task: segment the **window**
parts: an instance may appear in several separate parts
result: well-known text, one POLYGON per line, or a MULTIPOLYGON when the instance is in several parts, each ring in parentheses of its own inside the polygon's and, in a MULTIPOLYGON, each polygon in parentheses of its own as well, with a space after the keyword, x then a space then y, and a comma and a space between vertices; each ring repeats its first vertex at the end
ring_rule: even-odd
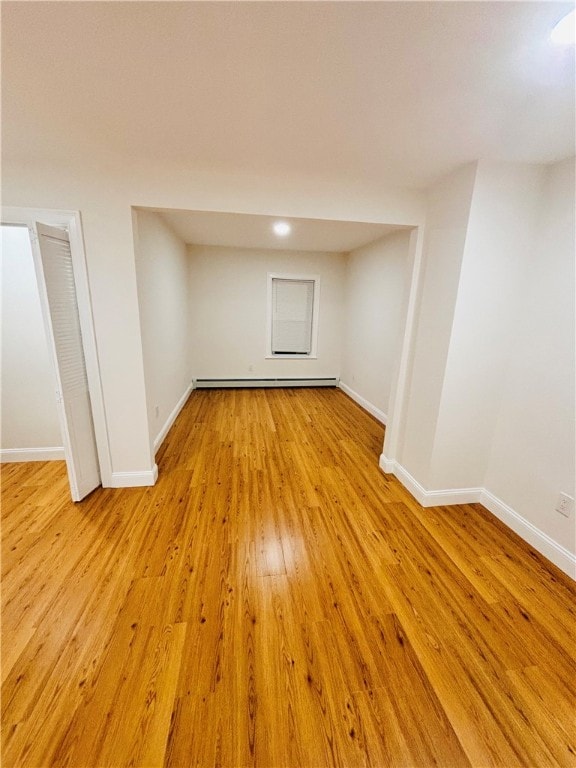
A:
POLYGON ((319 298, 319 276, 284 275, 268 274, 268 357, 316 358, 319 298))

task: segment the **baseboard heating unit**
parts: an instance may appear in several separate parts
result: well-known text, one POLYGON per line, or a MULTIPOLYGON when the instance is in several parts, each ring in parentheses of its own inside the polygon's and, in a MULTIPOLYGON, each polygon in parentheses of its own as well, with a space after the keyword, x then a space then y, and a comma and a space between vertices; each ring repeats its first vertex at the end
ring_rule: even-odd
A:
POLYGON ((196 379, 194 382, 194 389, 217 388, 255 388, 286 387, 337 387, 339 382, 338 378, 268 378, 264 379, 196 379))

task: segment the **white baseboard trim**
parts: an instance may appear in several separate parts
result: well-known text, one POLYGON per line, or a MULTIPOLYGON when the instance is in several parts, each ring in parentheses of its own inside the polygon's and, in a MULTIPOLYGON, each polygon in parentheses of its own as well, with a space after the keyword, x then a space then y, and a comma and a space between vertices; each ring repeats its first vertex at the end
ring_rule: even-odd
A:
POLYGON ((158 466, 155 464, 152 470, 137 472, 113 472, 112 474, 110 487, 115 488, 122 488, 148 486, 153 486, 156 482, 158 478, 158 466))
POLYGON ((506 525, 513 530, 523 539, 557 566, 572 579, 576 580, 576 556, 559 544, 529 521, 524 518, 500 499, 493 495, 490 491, 483 489, 481 494, 480 503, 506 525))
POLYGON ((154 441, 154 453, 156 454, 162 444, 168 433, 185 404, 194 388, 194 381, 188 387, 168 417, 164 425, 154 441))
POLYGON ((398 464, 393 460, 388 459, 384 454, 380 454, 379 465, 382 470, 385 474, 394 474, 395 469, 398 464))
POLYGON ((429 491, 422 486, 404 467, 394 460, 389 459, 382 453, 379 462, 380 467, 386 474, 394 474, 423 507, 463 504, 479 502, 483 488, 446 489, 429 491))
POLYGON ((65 460, 64 447, 47 447, 45 448, 39 448, 5 449, 0 450, 0 463, 34 462, 39 461, 65 460))
POLYGON ((402 484, 416 499, 424 507, 479 503, 515 532, 524 540, 552 562, 571 578, 576 580, 576 555, 567 550, 485 488, 470 488, 437 490, 431 491, 427 490, 401 465, 397 461, 389 459, 382 453, 379 462, 380 467, 386 474, 394 474, 402 484))
POLYGON ((351 398, 383 424, 386 425, 388 420, 387 414, 386 414, 381 410, 350 388, 350 387, 340 380, 339 385, 338 386, 351 398))

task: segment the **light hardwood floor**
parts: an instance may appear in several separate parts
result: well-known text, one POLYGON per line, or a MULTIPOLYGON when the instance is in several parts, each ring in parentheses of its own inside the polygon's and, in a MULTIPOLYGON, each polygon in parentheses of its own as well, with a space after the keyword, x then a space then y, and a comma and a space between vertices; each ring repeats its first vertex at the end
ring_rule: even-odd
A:
POLYGON ((575 766, 574 584, 478 505, 422 509, 396 480, 377 469, 384 429, 338 390, 214 390, 193 393, 159 453, 160 479, 153 489, 98 490, 80 504, 70 503, 62 462, 2 466, 3 610, 2 682, 3 767, 248 766, 283 768, 335 766, 575 766))

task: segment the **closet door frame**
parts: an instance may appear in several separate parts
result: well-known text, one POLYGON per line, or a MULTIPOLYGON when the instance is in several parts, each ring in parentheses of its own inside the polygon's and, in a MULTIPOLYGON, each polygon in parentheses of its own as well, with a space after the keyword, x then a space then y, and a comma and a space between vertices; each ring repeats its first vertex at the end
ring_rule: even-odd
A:
POLYGON ((36 222, 67 230, 69 236, 79 316, 94 428, 102 487, 112 487, 112 465, 100 370, 100 366, 96 341, 90 290, 82 230, 81 216, 79 211, 11 207, 3 206, 1 216, 1 223, 5 225, 23 225, 27 227, 30 234, 34 258, 37 267, 41 263, 36 227, 36 222))

